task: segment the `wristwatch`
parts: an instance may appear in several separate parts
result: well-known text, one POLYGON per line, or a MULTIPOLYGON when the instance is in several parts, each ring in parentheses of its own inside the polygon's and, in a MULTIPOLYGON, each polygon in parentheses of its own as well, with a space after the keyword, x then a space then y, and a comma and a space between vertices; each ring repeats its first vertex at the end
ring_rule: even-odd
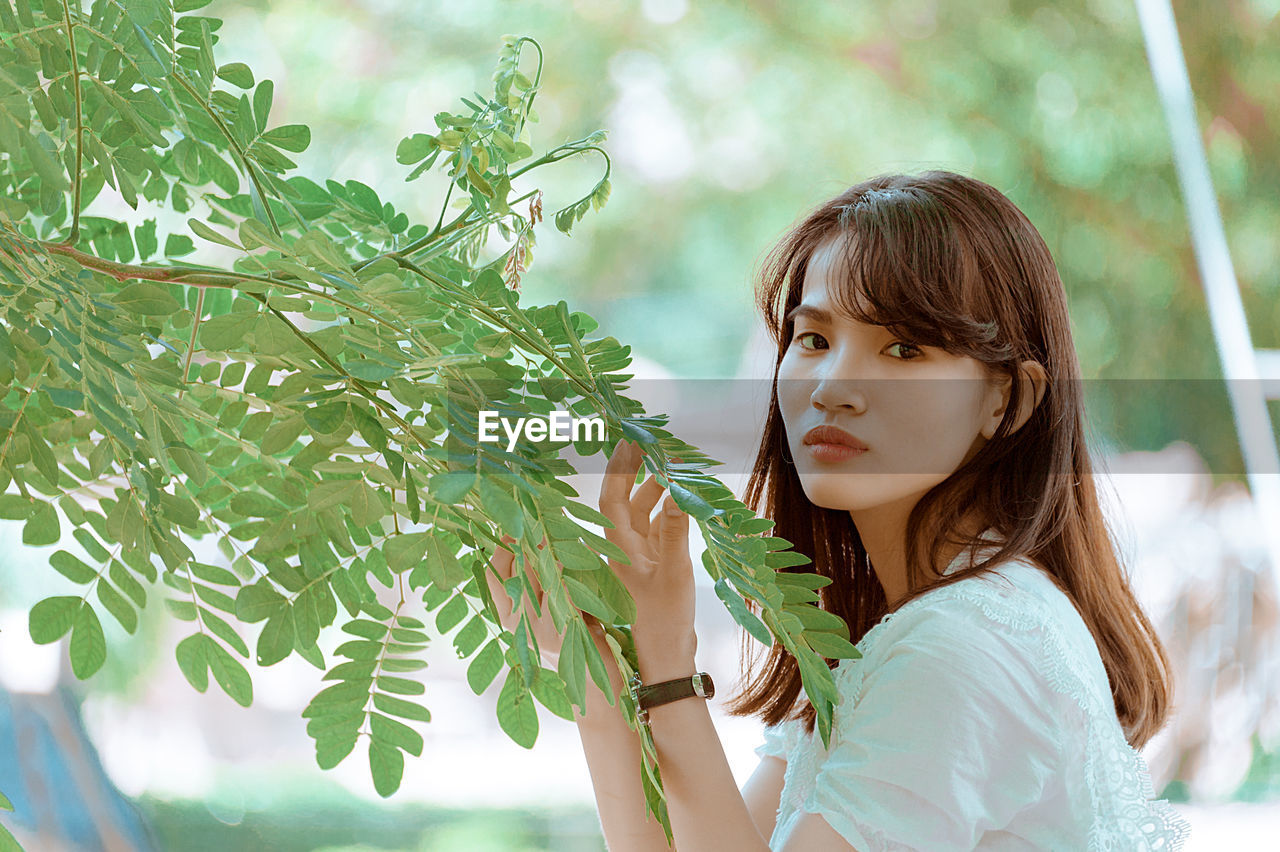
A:
POLYGON ((632 698, 636 705, 638 719, 642 724, 649 725, 649 710, 654 707, 685 698, 697 696, 708 699, 714 696, 715 688, 711 676, 703 671, 690 676, 648 685, 643 684, 638 673, 634 675, 631 681, 632 698))

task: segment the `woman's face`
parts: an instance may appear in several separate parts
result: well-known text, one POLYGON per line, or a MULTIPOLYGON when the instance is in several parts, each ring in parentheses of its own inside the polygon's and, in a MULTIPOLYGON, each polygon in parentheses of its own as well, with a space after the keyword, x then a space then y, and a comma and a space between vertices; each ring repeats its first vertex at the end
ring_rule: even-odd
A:
POLYGON ((844 279, 838 240, 831 239, 818 248, 806 269, 800 306, 792 312, 795 327, 779 368, 778 396, 790 452, 805 493, 816 506, 857 512, 896 505, 905 512, 930 488, 941 482, 981 447, 999 424, 1002 405, 999 388, 987 379, 981 361, 897 338, 886 328, 861 323, 843 314, 838 315, 830 297, 844 279), (838 427, 865 445, 865 452, 835 453, 805 441, 807 432, 822 424, 838 427))

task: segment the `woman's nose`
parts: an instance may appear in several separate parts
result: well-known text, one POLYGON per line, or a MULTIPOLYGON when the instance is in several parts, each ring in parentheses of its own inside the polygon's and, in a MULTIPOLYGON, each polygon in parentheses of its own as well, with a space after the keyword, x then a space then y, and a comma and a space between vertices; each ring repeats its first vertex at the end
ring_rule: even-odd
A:
POLYGON ((818 379, 810 397, 812 406, 821 410, 831 410, 847 408, 859 413, 867 409, 867 399, 863 380, 848 377, 832 371, 818 379))

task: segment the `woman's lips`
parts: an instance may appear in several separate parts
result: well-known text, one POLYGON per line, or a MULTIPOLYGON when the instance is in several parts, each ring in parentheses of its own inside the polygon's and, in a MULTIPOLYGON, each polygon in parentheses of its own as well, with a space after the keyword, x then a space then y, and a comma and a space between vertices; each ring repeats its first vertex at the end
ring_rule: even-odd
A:
POLYGON ((831 424, 823 424, 812 429, 805 434, 803 442, 814 459, 820 462, 833 463, 846 461, 860 455, 868 450, 867 446, 851 434, 831 424))
POLYGON ((823 443, 806 444, 811 456, 817 461, 830 463, 841 462, 861 455, 867 451, 843 444, 823 443))

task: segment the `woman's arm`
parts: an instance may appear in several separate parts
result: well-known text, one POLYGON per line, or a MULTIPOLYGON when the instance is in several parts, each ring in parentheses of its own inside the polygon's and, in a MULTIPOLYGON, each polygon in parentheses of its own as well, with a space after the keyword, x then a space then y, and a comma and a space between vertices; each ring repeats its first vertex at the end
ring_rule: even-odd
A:
MULTIPOLYGON (((672 829, 680 849, 689 851, 729 849, 739 852, 769 852, 768 841, 756 823, 733 777, 706 701, 685 699, 651 708, 649 712, 650 726, 657 751, 672 829)), ((645 683, 655 683, 693 674, 696 639, 677 641, 670 637, 651 648, 644 647, 637 636, 637 650, 641 676, 645 683)))
MULTIPOLYGON (((637 734, 631 730, 617 709, 609 704, 594 682, 589 681, 586 714, 578 717, 578 728, 591 775, 595 797, 608 849, 612 852, 646 852, 670 849, 659 823, 647 815, 640 775, 641 749, 637 734)), ((764 759, 742 789, 743 802, 762 839, 772 834, 784 778, 785 761, 771 756, 764 759)), ((603 639, 592 633, 607 667, 615 694, 620 690, 622 681, 616 665, 603 639)), ((676 827, 668 767, 673 761, 663 759, 660 747, 659 762, 667 789, 669 814, 675 831, 682 830, 676 827)), ((657 675, 656 670, 649 680, 665 679, 657 675)), ((703 846, 691 846, 686 840, 686 848, 699 849, 703 846)), ((650 718, 659 711, 654 707, 650 718)), ((718 750, 723 761, 723 750, 718 750)))
POLYGON ((743 797, 755 823, 762 836, 771 837, 775 827, 776 819, 785 778, 786 762, 778 757, 769 755, 762 758, 756 769, 742 788, 743 797))
MULTIPOLYGON (((647 814, 641 776, 641 748, 638 736, 629 726, 617 708, 611 705, 592 679, 587 678, 585 714, 577 718, 577 725, 590 773, 595 797, 607 848, 612 852, 654 852, 671 849, 659 821, 647 814)), ((592 636, 605 663, 615 695, 622 692, 622 678, 611 652, 602 637, 593 630, 592 636)))

